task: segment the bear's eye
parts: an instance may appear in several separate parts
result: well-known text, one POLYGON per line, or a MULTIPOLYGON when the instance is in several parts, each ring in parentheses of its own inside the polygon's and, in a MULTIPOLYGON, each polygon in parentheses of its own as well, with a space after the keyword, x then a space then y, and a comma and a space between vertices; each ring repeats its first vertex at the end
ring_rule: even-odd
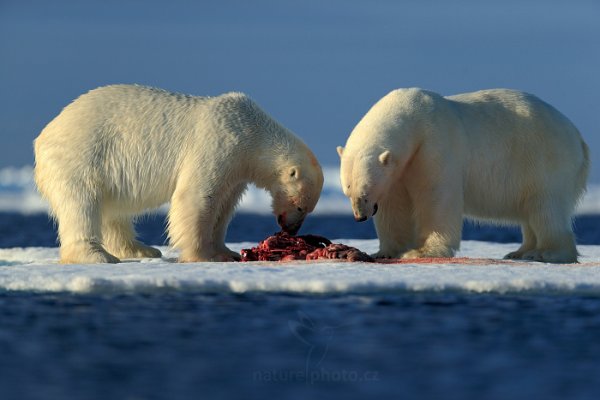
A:
POLYGON ((300 212, 303 212, 303 209, 300 207, 299 207, 296 209, 300 212))

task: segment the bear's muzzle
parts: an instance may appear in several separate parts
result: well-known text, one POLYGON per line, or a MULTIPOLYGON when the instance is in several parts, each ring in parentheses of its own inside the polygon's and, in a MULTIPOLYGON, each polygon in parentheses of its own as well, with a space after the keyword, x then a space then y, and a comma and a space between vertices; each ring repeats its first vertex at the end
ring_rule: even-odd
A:
POLYGON ((355 221, 360 222, 366 221, 369 217, 373 216, 377 213, 378 209, 378 204, 374 203, 371 207, 369 200, 363 197, 355 198, 351 200, 354 217, 355 221))

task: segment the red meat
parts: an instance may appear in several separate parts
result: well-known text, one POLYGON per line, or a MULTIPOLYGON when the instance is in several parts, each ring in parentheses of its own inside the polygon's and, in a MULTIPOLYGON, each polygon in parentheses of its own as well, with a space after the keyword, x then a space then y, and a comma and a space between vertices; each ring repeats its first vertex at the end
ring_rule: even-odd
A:
POLYGON ((282 261, 305 260, 332 259, 350 261, 358 261, 373 262, 373 259, 368 255, 355 248, 340 244, 334 244, 326 238, 316 235, 291 236, 284 232, 280 232, 267 238, 251 249, 244 249, 241 251, 242 261, 282 261))

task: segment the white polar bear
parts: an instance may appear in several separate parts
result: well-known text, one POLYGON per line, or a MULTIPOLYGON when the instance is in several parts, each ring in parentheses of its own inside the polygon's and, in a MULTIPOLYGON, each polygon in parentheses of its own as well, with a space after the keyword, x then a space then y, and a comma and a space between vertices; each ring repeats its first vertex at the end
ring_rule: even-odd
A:
POLYGON ((507 258, 562 263, 577 262, 577 255, 571 218, 575 205, 585 190, 589 161, 589 150, 574 125, 556 109, 532 95, 512 90, 496 89, 443 97, 435 93, 413 88, 394 90, 374 105, 353 130, 344 148, 338 147, 341 163, 341 182, 345 195, 351 199, 355 219, 362 221, 375 214, 374 222, 381 245, 376 257, 452 257, 460 244, 463 216, 496 222, 521 224, 524 244, 516 251, 508 254, 507 258))
POLYGON ((273 198, 273 210, 282 229, 295 234, 306 215, 313 210, 319 198, 323 182, 322 170, 314 155, 302 141, 270 117, 243 93, 230 93, 215 97, 194 97, 136 85, 113 85, 92 90, 69 105, 46 127, 35 141, 35 180, 39 190, 49 202, 52 214, 58 220, 61 263, 88 263, 119 262, 119 258, 142 257, 160 257, 160 252, 137 241, 132 223, 133 216, 170 201, 168 232, 171 244, 181 251, 180 262, 238 260, 240 255, 229 250, 224 243, 227 228, 235 207, 249 182, 269 191, 273 198))

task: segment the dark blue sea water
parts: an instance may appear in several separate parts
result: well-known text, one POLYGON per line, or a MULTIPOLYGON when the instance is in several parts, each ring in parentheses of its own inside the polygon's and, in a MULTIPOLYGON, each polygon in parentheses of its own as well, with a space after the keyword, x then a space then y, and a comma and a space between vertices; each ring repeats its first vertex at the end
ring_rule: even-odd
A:
POLYGON ((596 399, 600 391, 600 299, 574 296, 539 296, 438 294, 430 293, 389 295, 316 297, 251 294, 243 295, 172 292, 160 294, 99 296, 60 294, 0 293, 0 386, 3 399, 334 399, 376 398, 381 399, 596 399))
MULTIPOLYGON (((57 246, 56 226, 46 214, 26 215, 14 213, 0 213, 0 248, 36 246, 57 246)), ((350 214, 340 216, 308 216, 299 234, 316 234, 331 238, 362 239, 377 238, 372 222, 356 223, 350 214)), ((279 230, 274 217, 270 216, 250 214, 237 214, 229 226, 226 242, 259 241, 279 230)), ((490 225, 481 225, 465 222, 463 232, 463 240, 478 240, 502 243, 521 242, 521 231, 515 227, 502 227, 490 225)), ((152 214, 140 218, 136 225, 140 240, 148 244, 159 245, 166 244, 165 225, 165 216, 160 214, 152 214)), ((586 215, 575 218, 574 223, 578 244, 600 244, 600 215, 586 215)))
MULTIPOLYGON (((249 293, 244 295, 177 291, 138 294, 132 293, 101 294, 37 293, 0 291, 0 399, 309 399, 313 398, 440 399, 596 399, 600 394, 600 297, 563 294, 538 294, 398 293, 323 296, 249 293)), ((55 229, 46 216, 0 215, 0 247, 56 245, 55 229)), ((349 217, 310 217, 302 231, 337 238, 375 238, 371 223, 357 224, 349 217)), ((237 215, 228 232, 228 241, 257 241, 278 230, 272 217, 237 215)), ((518 229, 465 226, 464 238, 508 242, 520 240, 518 229)), ((142 219, 138 228, 144 241, 154 244, 164 243, 164 220, 159 215, 142 219)), ((575 222, 580 243, 599 243, 598 216, 581 217, 575 222)))

